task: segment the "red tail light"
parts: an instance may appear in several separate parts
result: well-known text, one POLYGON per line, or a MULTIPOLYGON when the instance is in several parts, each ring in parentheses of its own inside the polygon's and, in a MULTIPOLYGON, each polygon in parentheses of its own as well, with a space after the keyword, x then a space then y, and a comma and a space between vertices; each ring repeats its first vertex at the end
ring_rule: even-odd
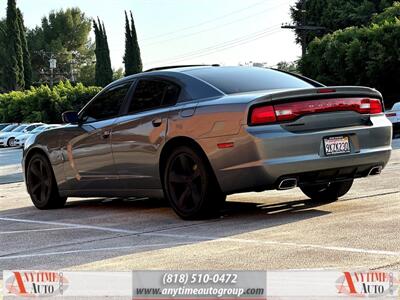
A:
POLYGON ((273 106, 263 106, 261 107, 257 107, 252 110, 251 118, 251 122, 252 124, 256 124, 273 123, 277 121, 276 115, 273 106))
POLYGON ((340 111, 354 111, 363 114, 377 114, 382 113, 382 106, 379 99, 359 98, 345 98, 343 99, 336 99, 314 100, 294 102, 283 104, 255 107, 251 112, 251 125, 269 124, 277 122, 294 120, 302 116, 310 114, 340 111))

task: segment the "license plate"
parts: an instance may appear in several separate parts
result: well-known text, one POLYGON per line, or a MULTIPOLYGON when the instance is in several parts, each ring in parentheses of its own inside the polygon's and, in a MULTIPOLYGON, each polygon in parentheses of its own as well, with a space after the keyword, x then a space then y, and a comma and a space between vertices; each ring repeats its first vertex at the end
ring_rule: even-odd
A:
POLYGON ((338 136, 334 137, 330 137, 324 138, 324 144, 325 154, 328 156, 338 155, 342 154, 346 154, 351 152, 349 138, 348 136, 338 136))

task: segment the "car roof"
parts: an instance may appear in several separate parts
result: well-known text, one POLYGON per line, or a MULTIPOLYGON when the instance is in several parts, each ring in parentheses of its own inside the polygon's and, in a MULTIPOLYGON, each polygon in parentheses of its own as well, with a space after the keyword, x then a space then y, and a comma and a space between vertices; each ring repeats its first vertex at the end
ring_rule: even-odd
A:
POLYGON ((212 70, 214 68, 240 68, 240 66, 226 67, 227 66, 222 67, 218 65, 186 65, 184 66, 175 66, 155 68, 139 73, 132 75, 127 76, 111 83, 109 86, 113 86, 113 85, 122 83, 129 80, 148 75, 168 75, 181 73, 185 73, 192 70, 201 69, 208 69, 212 70))

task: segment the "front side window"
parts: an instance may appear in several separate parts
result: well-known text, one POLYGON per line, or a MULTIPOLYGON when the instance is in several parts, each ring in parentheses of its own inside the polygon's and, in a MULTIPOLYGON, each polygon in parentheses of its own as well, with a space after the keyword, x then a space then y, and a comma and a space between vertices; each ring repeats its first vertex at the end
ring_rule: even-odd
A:
POLYGON ((84 122, 92 122, 112 118, 118 116, 120 109, 132 83, 133 82, 129 82, 111 88, 108 90, 102 93, 97 97, 85 108, 80 117, 84 122))
POLYGON ((147 110, 150 109, 162 106, 172 105, 176 103, 178 99, 180 91, 180 87, 179 86, 169 82, 160 80, 151 80, 145 79, 139 81, 135 90, 129 109, 129 113, 147 110))

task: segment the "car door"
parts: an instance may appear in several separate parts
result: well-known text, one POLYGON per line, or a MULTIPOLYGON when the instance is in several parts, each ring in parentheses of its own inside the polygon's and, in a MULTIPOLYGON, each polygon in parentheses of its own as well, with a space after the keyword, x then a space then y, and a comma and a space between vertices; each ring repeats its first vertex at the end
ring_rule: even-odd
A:
POLYGON ((109 88, 94 98, 79 114, 80 124, 76 125, 71 125, 66 128, 61 139, 64 140, 66 162, 64 166, 66 180, 70 189, 84 191, 88 192, 106 190, 110 192, 115 189, 122 188, 119 184, 117 172, 115 168, 111 148, 111 132, 114 124, 119 115, 124 101, 132 84, 130 81, 109 88))
POLYGON ((136 86, 127 108, 126 115, 120 117, 113 129, 112 138, 112 147, 116 167, 121 180, 128 190, 153 189, 157 189, 161 188, 161 184, 158 174, 158 159, 161 146, 165 141, 169 111, 171 106, 177 102, 181 89, 179 85, 165 80, 157 79, 140 79, 136 86))

